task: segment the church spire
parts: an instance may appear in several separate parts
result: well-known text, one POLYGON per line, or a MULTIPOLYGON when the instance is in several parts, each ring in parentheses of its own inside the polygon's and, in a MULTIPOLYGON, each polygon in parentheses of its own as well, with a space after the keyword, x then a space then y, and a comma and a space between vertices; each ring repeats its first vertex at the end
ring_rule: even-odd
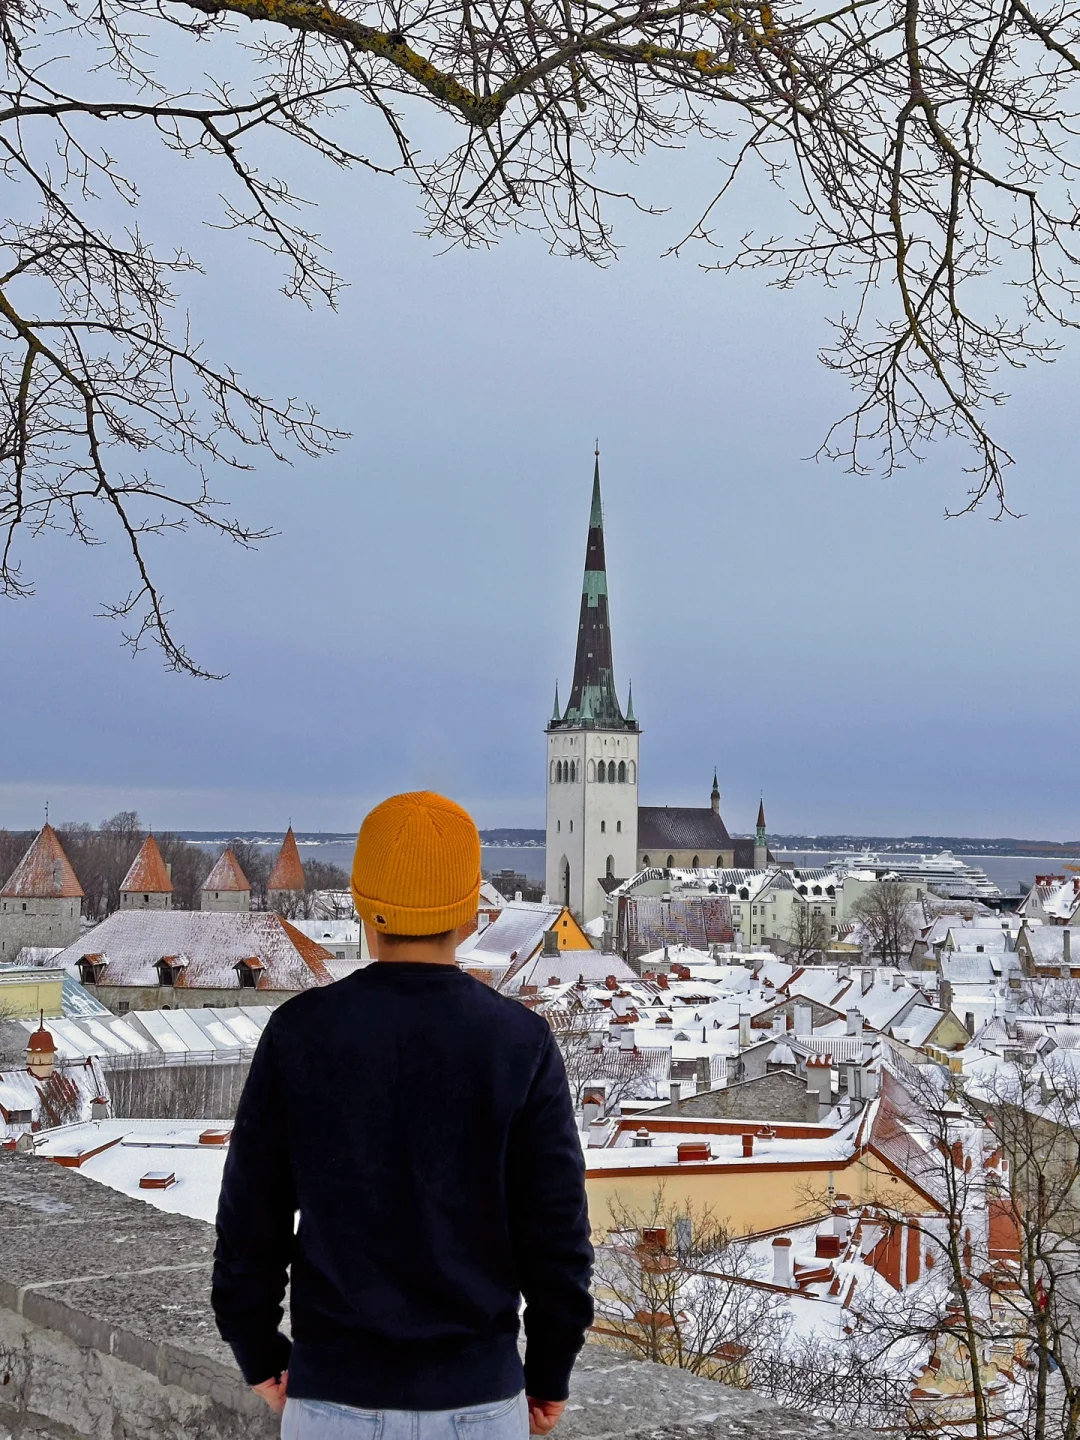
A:
POLYGON ((714 766, 714 774, 712 784, 712 789, 710 797, 712 813, 718 815, 720 806, 720 792, 718 782, 718 772, 714 766))
POLYGON ((551 722, 553 724, 558 724, 561 720, 561 709, 559 700, 558 681, 556 681, 555 687, 554 704, 551 722))
POLYGON ((632 723, 623 714, 616 695, 613 671, 599 466, 599 449, 596 453, 574 675, 570 699, 562 723, 604 729, 625 729, 632 723))

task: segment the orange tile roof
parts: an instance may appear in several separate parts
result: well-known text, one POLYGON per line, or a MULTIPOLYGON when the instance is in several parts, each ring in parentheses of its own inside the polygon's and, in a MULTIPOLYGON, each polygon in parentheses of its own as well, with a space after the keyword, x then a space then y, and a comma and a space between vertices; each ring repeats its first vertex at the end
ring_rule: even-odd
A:
POLYGON ((268 891, 303 891, 307 885, 293 830, 290 824, 285 836, 268 881, 268 891))
POLYGON ((202 887, 204 891, 250 891, 250 884, 243 872, 231 847, 226 849, 213 868, 202 887))
POLYGON ((46 824, 37 836, 0 893, 4 898, 82 898, 84 893, 56 834, 51 825, 46 824))
POLYGON ((156 841, 152 835, 148 836, 120 885, 121 892, 172 893, 173 887, 164 861, 156 841))

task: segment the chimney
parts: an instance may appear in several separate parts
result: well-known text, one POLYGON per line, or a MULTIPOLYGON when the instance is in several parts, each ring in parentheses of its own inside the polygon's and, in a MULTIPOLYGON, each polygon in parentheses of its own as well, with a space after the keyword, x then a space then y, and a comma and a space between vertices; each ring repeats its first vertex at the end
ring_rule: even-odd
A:
POLYGON ((696 1081, 698 1091, 708 1091, 712 1086, 711 1063, 708 1056, 699 1056, 696 1061, 696 1081))
POLYGON ((853 1008, 846 1010, 846 1033, 850 1036, 856 1036, 862 1033, 862 1017, 859 1011, 853 1008))
POLYGON ((742 1142, 742 1150, 743 1158, 752 1158, 754 1151, 754 1137, 753 1133, 744 1133, 741 1138, 742 1142))
POLYGON ((975 1016, 974 1012, 965 1012, 964 1022, 964 1026, 969 1035, 973 1036, 975 1028, 975 1016))
POLYGON ((671 1081, 669 1087, 670 1104, 676 1107, 680 1104, 681 1098, 681 1082, 675 1081, 671 1081))
POLYGON ((835 1195, 832 1208, 833 1216, 833 1228, 835 1233, 840 1239, 842 1243, 846 1242, 851 1231, 852 1225, 850 1214, 850 1196, 840 1193, 835 1195))
POLYGON ((633 1029, 628 1026, 622 1029, 619 1038, 619 1047, 622 1052, 632 1052, 636 1050, 635 1039, 633 1029))
POLYGON ((861 972, 861 994, 866 995, 874 983, 873 973, 868 967, 864 967, 861 972))
POLYGON ((749 1047, 751 1043, 751 1017, 749 1013, 741 1012, 739 1018, 739 1046, 741 1050, 749 1047))
POLYGON ((787 1289, 794 1288, 794 1279, 792 1249, 792 1240, 787 1237, 781 1236, 774 1239, 773 1244, 773 1284, 787 1289))
POLYGON ((660 989, 665 990, 669 989, 669 981, 667 973, 661 973, 657 975, 657 984, 660 989))
POLYGON ((901 973, 897 972, 892 975, 892 990, 895 992, 901 990, 905 984, 904 976, 901 973))
POLYGON ((516 902, 521 902, 523 897, 522 891, 516 890, 514 898, 516 902))
POLYGON ((544 932, 543 941, 543 956, 558 956, 559 952, 559 937, 556 929, 550 928, 544 932))
POLYGON ((794 1028, 796 1036, 806 1036, 812 1034, 813 1026, 812 1021, 813 1013, 811 1005, 797 1003, 794 1008, 794 1028))
POLYGON ((598 1148, 605 1144, 608 1133, 608 1123, 602 1119, 594 1119, 589 1125, 587 1133, 587 1148, 598 1148))
POLYGON ((835 1259, 839 1258, 841 1251, 841 1241, 839 1236, 824 1230, 816 1235, 816 1258, 835 1259))
POLYGON ((1071 964, 1071 932, 1067 925, 1063 930, 1062 934, 1063 954, 1063 958, 1066 964, 1071 964))
POLYGON ((649 1148, 651 1144, 651 1139, 649 1131, 643 1127, 635 1133, 632 1144, 633 1148, 649 1148))

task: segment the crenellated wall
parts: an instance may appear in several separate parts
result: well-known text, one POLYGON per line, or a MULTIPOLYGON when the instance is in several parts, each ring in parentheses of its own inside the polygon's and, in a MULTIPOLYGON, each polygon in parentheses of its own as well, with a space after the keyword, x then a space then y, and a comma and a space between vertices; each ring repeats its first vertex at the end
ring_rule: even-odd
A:
MULTIPOLYGON (((223 1440, 270 1440, 279 1433, 275 1420, 244 1384, 214 1326, 207 1298, 214 1232, 204 1223, 158 1210, 43 1159, 0 1152, 0 1440, 223 1440)), ((570 1405, 556 1433, 557 1440, 595 1440, 636 1435, 653 1440, 764 1440, 782 1434, 786 1440, 870 1440, 869 1435, 780 1408, 756 1395, 721 1386, 677 1370, 626 1360, 592 1343, 583 1351, 573 1378, 570 1405)))

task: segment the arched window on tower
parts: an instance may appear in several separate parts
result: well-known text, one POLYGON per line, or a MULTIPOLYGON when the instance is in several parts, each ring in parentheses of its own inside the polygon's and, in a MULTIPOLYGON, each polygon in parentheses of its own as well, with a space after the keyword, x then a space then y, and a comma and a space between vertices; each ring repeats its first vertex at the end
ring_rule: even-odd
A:
POLYGON ((571 782, 576 783, 577 779, 577 763, 575 759, 570 762, 570 778, 571 782))
POLYGON ((606 874, 608 878, 614 878, 614 856, 608 855, 606 863, 606 874))
POLYGON ((700 868, 700 860, 699 856, 695 855, 693 859, 691 868, 695 869, 700 868))
POLYGON ((619 783, 626 783, 627 777, 627 767, 625 761, 620 761, 618 767, 618 779, 619 783))
POLYGON ((602 820, 600 825, 601 833, 606 833, 606 821, 602 820))
POLYGON ((608 761, 607 769, 609 782, 615 783, 617 774, 615 760, 608 761))
POLYGON ((556 766, 556 762, 552 761, 550 765, 550 782, 555 784, 556 766))
POLYGON ((636 761, 631 760, 628 765, 628 782, 632 784, 636 784, 636 761))
POLYGON ((616 825, 617 833, 622 833, 622 821, 618 820, 616 825))
POLYGON ((667 868, 671 869, 674 865, 674 856, 670 853, 667 858, 667 868))
POLYGON ((561 783, 563 779, 563 765, 561 760, 556 762, 556 776, 555 774, 556 783, 561 783))
POLYGON ((597 781, 603 783, 607 778, 607 768, 604 762, 601 760, 597 767, 597 781))
POLYGON ((593 759, 589 759, 587 767, 587 778, 589 783, 592 783, 596 777, 596 771, 595 762, 593 759))
POLYGON ((715 862, 717 868, 723 868, 723 855, 718 855, 715 862))

